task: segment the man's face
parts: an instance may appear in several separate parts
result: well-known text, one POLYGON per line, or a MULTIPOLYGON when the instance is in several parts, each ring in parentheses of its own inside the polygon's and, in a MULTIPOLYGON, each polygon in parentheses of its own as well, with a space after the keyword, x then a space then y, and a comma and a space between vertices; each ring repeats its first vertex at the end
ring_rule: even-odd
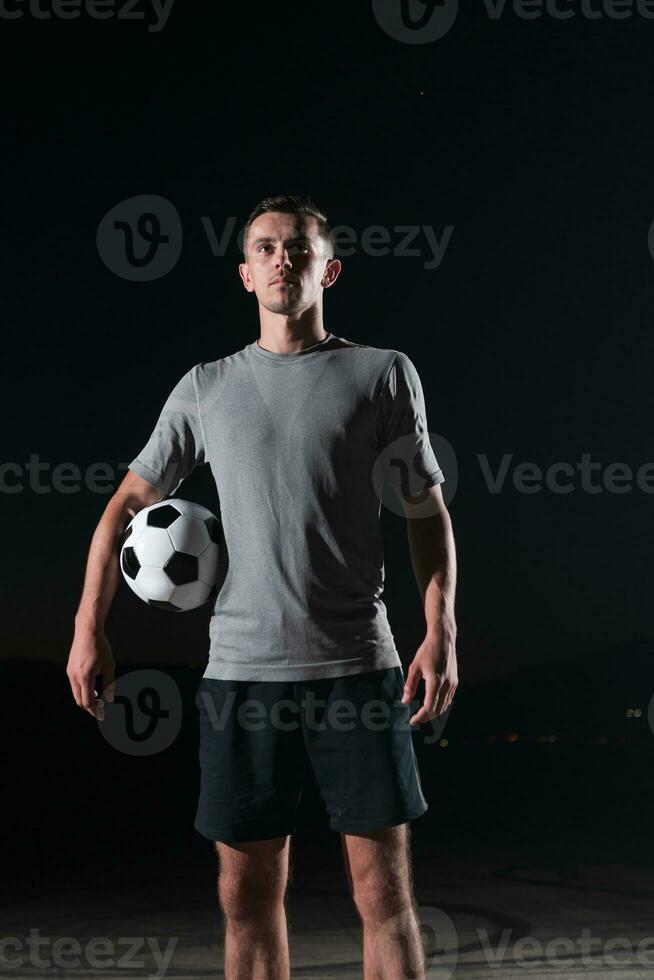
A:
POLYGON ((316 303, 321 291, 334 281, 340 270, 339 259, 329 260, 324 239, 319 235, 317 219, 312 216, 270 212, 259 216, 250 227, 247 245, 247 262, 239 265, 239 273, 248 292, 255 292, 259 302, 264 308, 274 313, 296 316, 316 303))

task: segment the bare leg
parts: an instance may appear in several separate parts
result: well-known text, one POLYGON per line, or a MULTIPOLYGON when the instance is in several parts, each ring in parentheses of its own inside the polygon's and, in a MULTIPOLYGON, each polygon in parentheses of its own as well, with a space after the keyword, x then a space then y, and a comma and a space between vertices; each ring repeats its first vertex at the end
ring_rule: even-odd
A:
POLYGON ((360 834, 341 834, 347 876, 354 902, 363 924, 364 980, 425 980, 425 963, 413 889, 410 849, 410 835, 408 823, 360 834))
POLYGON ((289 869, 290 836, 266 840, 233 844, 215 842, 219 861, 218 894, 225 921, 225 980, 289 980, 290 968, 286 914, 284 901, 289 869))

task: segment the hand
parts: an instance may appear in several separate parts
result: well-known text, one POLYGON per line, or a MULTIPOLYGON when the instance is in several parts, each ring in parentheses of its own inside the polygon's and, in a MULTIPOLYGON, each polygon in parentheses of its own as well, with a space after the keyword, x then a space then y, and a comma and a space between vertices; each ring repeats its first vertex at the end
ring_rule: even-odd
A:
POLYGON ((91 688, 100 673, 103 679, 103 695, 109 703, 113 701, 113 689, 115 677, 115 664, 111 647, 103 631, 76 628, 66 671, 76 703, 99 721, 104 721, 104 702, 97 697, 98 690, 91 688))
POLYGON ((429 633, 417 651, 407 673, 402 703, 409 703, 415 696, 421 679, 425 680, 425 698, 422 706, 410 719, 410 725, 414 726, 440 717, 451 705, 458 683, 458 675, 456 657, 456 626, 451 621, 442 621, 437 631, 429 633))

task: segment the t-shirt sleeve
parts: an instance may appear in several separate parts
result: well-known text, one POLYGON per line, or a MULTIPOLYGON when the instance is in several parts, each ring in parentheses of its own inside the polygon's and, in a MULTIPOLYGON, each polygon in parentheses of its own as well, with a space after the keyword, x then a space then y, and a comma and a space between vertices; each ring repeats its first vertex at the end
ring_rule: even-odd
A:
POLYGON ((196 366, 186 373, 177 383, 166 400, 150 437, 138 456, 129 463, 129 468, 155 487, 166 496, 171 496, 196 466, 205 462, 205 447, 197 394, 196 366))
POLYGON ((407 355, 402 352, 397 352, 381 390, 379 406, 379 431, 382 450, 397 441, 397 454, 391 454, 385 465, 386 478, 402 496, 414 496, 431 486, 444 482, 445 478, 434 453, 429 438, 423 389, 417 370, 407 355))

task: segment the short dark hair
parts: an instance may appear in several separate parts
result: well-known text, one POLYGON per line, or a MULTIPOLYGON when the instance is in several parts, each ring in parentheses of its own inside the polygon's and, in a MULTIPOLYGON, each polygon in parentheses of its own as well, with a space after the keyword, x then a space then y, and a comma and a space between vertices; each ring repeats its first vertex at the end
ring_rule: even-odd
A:
POLYGON ((244 227, 242 249, 245 260, 247 261, 247 242, 252 223, 262 214, 270 212, 277 212, 307 215, 317 219, 319 234, 325 240, 329 259, 334 258, 335 248, 335 238, 326 215, 308 195, 298 194, 286 194, 267 197, 260 201, 251 213, 244 227))

